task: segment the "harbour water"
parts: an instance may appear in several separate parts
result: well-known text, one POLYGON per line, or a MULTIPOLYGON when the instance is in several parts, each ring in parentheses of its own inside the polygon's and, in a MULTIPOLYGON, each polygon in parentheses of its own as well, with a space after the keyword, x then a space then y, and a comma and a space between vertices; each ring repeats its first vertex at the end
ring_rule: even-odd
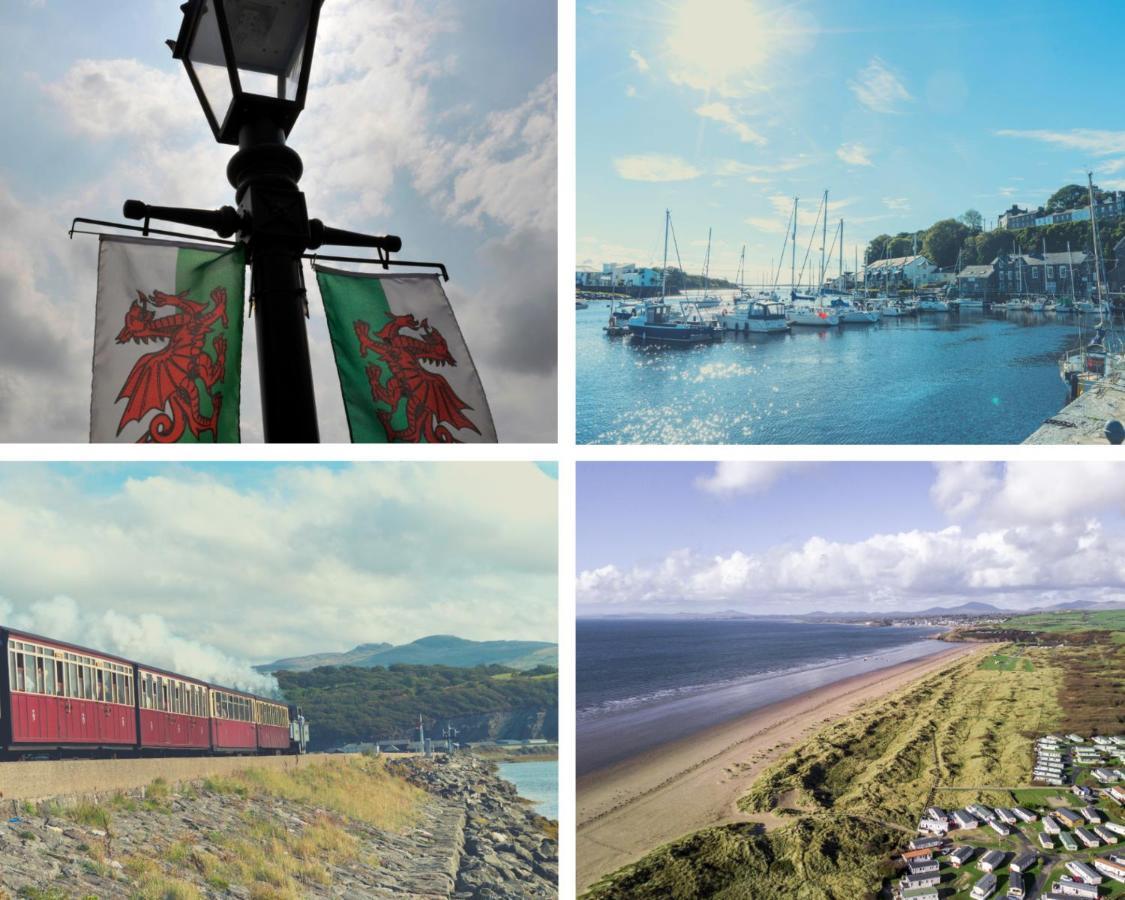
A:
MULTIPOLYGON (((784 334, 727 335, 723 341, 686 347, 646 344, 630 338, 608 338, 601 330, 608 317, 608 303, 598 301, 577 312, 577 439, 579 443, 723 443, 1008 444, 1021 442, 1067 403, 1067 391, 1058 374, 1058 356, 1083 342, 1075 316, 1050 313, 929 313, 867 325, 795 329, 784 334)), ((1093 321, 1085 316, 1084 333, 1089 340, 1093 321)))
POLYGON ((581 775, 625 759, 647 748, 685 736, 759 708, 854 675, 929 655, 949 648, 950 644, 932 639, 935 628, 869 626, 765 620, 709 620, 579 619, 576 628, 577 772, 581 775))
POLYGON ((558 764, 556 759, 547 761, 507 762, 498 764, 500 777, 515 785, 520 795, 533 802, 535 811, 546 818, 558 821, 558 764))

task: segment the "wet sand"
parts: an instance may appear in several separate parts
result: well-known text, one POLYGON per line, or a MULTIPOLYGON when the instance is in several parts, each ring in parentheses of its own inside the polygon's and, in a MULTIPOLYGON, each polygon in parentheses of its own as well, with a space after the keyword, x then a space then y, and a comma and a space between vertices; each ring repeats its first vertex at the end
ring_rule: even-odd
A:
POLYGON ((743 813, 736 804, 760 772, 801 739, 834 720, 846 716, 862 704, 886 695, 983 647, 965 643, 930 656, 853 676, 766 707, 577 778, 577 886, 581 892, 603 876, 635 861, 654 848, 705 827, 736 822, 758 821, 769 827, 780 822, 775 816, 743 813))

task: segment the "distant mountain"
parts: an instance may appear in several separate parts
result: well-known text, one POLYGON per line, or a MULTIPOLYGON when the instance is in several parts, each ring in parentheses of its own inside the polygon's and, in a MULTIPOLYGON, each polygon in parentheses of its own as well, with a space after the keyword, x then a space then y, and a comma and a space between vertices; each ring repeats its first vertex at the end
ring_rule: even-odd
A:
POLYGON ((282 659, 254 667, 260 672, 269 673, 283 670, 301 672, 324 666, 386 667, 398 663, 421 665, 443 665, 462 668, 494 664, 522 670, 531 669, 539 665, 558 666, 558 648, 556 644, 545 642, 500 640, 479 642, 448 635, 432 635, 398 647, 387 643, 363 644, 345 652, 326 652, 282 659))

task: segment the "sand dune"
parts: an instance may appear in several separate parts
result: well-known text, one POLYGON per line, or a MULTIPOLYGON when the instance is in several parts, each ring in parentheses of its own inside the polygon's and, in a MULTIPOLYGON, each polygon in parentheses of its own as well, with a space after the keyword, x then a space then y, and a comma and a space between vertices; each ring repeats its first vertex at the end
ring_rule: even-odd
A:
POLYGON ((769 826, 777 822, 773 817, 747 814, 738 809, 737 802, 760 772, 792 745, 829 722, 846 715, 865 702, 894 692, 912 681, 980 648, 980 645, 957 645, 938 654, 854 676, 775 704, 579 778, 577 782, 577 886, 582 891, 603 876, 635 860, 656 847, 704 827, 731 822, 758 821, 769 826))

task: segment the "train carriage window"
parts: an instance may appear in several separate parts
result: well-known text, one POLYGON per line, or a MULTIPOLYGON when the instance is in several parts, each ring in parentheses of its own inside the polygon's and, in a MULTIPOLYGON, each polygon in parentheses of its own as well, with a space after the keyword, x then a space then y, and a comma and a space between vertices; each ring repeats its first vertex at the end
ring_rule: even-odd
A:
POLYGON ((44 659, 40 661, 43 667, 43 674, 45 677, 43 684, 43 690, 45 694, 51 695, 55 695, 55 671, 54 666, 50 660, 44 659))
POLYGON ((68 696, 72 698, 80 698, 81 694, 81 688, 78 677, 78 667, 76 663, 72 662, 67 664, 68 674, 68 696))
POLYGON ((26 671, 24 655, 21 653, 14 654, 15 659, 16 677, 14 682, 17 691, 26 691, 26 671))
POLYGON ((36 677, 35 658, 29 654, 24 654, 24 665, 26 673, 26 691, 33 693, 38 691, 38 684, 36 677))
POLYGON ((104 701, 105 697, 105 691, 102 671, 99 669, 94 669, 94 682, 96 687, 95 694, 95 699, 99 701, 104 701))
POLYGON ((168 682, 166 679, 161 679, 161 709, 166 712, 171 711, 170 696, 170 690, 168 682))
POLYGON ((65 685, 65 672, 64 663, 57 659, 54 664, 55 670, 55 696, 65 696, 66 692, 65 685))
POLYGON ((9 683, 12 689, 18 690, 17 667, 16 657, 17 655, 14 648, 9 648, 9 683))

